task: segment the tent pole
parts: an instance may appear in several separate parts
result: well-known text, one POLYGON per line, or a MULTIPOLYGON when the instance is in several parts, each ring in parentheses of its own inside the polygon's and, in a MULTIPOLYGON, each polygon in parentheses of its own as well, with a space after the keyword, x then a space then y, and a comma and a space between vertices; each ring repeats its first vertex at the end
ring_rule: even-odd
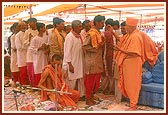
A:
POLYGON ((155 26, 156 28, 157 17, 155 17, 155 26))
POLYGON ((58 95, 59 97, 57 90, 58 85, 57 84, 57 80, 58 76, 57 75, 57 70, 58 66, 59 65, 55 64, 55 108, 56 112, 58 108, 57 109, 58 103, 58 95))
POLYGON ((30 18, 32 18, 32 4, 30 4, 30 18))
POLYGON ((139 29, 141 29, 142 23, 142 14, 139 16, 141 16, 140 19, 140 24, 139 29))
POLYGON ((86 4, 84 4, 84 8, 85 14, 85 21, 86 19, 86 4))
POLYGON ((119 11, 119 23, 121 20, 121 11, 119 11))

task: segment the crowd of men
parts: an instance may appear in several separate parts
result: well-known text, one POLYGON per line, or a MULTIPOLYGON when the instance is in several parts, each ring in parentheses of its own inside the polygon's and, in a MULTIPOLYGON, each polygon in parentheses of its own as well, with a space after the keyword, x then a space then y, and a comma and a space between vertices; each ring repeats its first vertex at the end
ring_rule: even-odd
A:
POLYGON ((111 94, 115 95, 117 101, 121 102, 122 95, 130 99, 130 108, 127 110, 136 110, 142 78, 142 65, 146 60, 153 67, 155 63, 158 55, 155 44, 147 34, 137 29, 138 20, 134 18, 128 18, 119 25, 119 21, 111 19, 105 19, 105 16, 97 15, 92 21, 86 20, 82 22, 79 20, 73 20, 70 25, 65 26, 64 20, 57 17, 53 18, 53 24, 45 25, 44 23, 38 22, 36 18, 31 18, 26 21, 16 22, 11 27, 11 31, 14 33, 9 37, 10 61, 10 72, 15 86, 17 81, 22 85, 32 85, 30 86, 43 89, 41 92, 41 101, 50 100, 55 102, 57 98, 57 102, 63 107, 68 106, 72 106, 76 107, 76 102, 80 99, 84 98, 86 100, 86 104, 91 106, 96 104, 94 94, 96 94, 100 87, 100 83, 104 94, 111 94), (50 89, 56 89, 60 91, 57 95, 53 92, 46 91, 50 89))

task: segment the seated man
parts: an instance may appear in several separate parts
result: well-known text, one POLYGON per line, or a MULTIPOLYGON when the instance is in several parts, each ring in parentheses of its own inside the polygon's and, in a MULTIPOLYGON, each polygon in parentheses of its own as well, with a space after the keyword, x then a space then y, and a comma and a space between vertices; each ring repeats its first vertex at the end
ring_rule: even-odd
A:
POLYGON ((69 106, 74 107, 76 107, 76 103, 78 100, 80 96, 80 93, 78 91, 68 88, 68 87, 65 83, 62 72, 61 71, 61 58, 60 56, 55 54, 56 55, 53 55, 51 60, 51 64, 45 66, 42 72, 41 78, 39 82, 38 87, 45 89, 41 91, 41 101, 49 100, 48 99, 48 98, 53 102, 59 102, 57 103, 63 107, 69 106), (62 91, 62 94, 61 92, 57 93, 53 91, 54 92, 48 91, 45 90, 52 90, 53 89, 57 89, 57 91, 62 91), (55 66, 57 63, 57 71, 56 71, 55 70, 55 66), (67 94, 63 92, 67 92, 72 94, 67 94), (55 74, 57 72, 56 76, 55 74))

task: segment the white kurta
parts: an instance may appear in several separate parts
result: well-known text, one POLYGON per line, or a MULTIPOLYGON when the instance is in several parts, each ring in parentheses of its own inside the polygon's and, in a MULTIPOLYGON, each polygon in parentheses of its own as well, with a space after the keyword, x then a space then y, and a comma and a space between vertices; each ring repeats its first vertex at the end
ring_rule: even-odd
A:
POLYGON ((47 55, 44 54, 44 51, 40 50, 38 52, 38 48, 42 46, 43 42, 44 43, 48 44, 48 38, 46 36, 44 37, 35 36, 32 40, 30 44, 30 49, 32 50, 33 56, 33 62, 34 70, 35 74, 39 74, 42 73, 42 70, 44 67, 45 66, 48 64, 47 55))
POLYGON ((15 34, 14 34, 10 37, 11 45, 11 63, 10 64, 11 72, 18 72, 19 70, 19 69, 17 65, 17 51, 14 51, 15 48, 16 50, 15 41, 15 34))
POLYGON ((52 35, 52 33, 54 30, 54 28, 49 29, 47 30, 48 32, 48 36, 49 40, 48 43, 50 43, 50 39, 52 35))
POLYGON ((26 48, 27 46, 27 52, 26 56, 27 54, 26 58, 26 62, 33 62, 33 55, 30 49, 30 41, 31 43, 30 38, 31 36, 31 39, 35 37, 37 34, 38 36, 38 30, 36 30, 28 29, 27 31, 26 29, 23 39, 24 39, 24 43, 23 43, 26 48))
MULTIPOLYGON (((121 36, 122 32, 121 34, 121 29, 117 29, 119 30, 114 30, 114 31, 117 35, 121 36)), ((116 46, 117 43, 116 41, 117 37, 116 39, 114 35, 113 40, 113 41, 116 46)))
POLYGON ((15 39, 15 43, 17 51, 17 61, 18 67, 21 67, 26 66, 26 61, 27 47, 26 49, 23 45, 23 40, 24 42, 23 37, 25 32, 20 31, 16 34, 15 39))
POLYGON ((85 41, 87 34, 87 33, 84 28, 83 31, 82 29, 80 34, 82 37, 83 43, 85 41))
POLYGON ((68 33, 65 39, 64 46, 64 56, 63 63, 66 64, 67 62, 71 62, 74 68, 74 73, 72 73, 69 71, 69 67, 68 70, 68 74, 69 80, 73 80, 81 78, 83 78, 83 66, 82 47, 81 40, 77 38, 70 32, 69 35, 68 33))

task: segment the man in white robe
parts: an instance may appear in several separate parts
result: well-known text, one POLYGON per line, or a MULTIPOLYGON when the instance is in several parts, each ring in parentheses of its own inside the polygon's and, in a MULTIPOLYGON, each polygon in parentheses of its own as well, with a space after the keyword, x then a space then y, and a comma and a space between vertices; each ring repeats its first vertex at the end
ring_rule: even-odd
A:
POLYGON ((17 52, 15 44, 15 36, 20 30, 19 26, 17 25, 20 23, 17 22, 13 24, 14 32, 14 34, 10 37, 11 47, 11 60, 10 67, 13 80, 14 84, 14 86, 16 86, 16 82, 20 81, 19 80, 19 73, 20 73, 17 63, 17 52))
POLYGON ((54 32, 54 26, 52 24, 48 24, 47 26, 46 24, 46 35, 48 35, 48 43, 50 43, 50 39, 52 35, 52 32, 54 32))
POLYGON ((33 63, 35 75, 35 82, 34 87, 38 87, 38 84, 41 78, 42 69, 48 64, 47 55, 46 53, 47 49, 48 47, 49 49, 48 42, 48 37, 44 35, 45 29, 45 24, 41 23, 37 23, 37 28, 39 32, 37 36, 36 36, 31 40, 30 47, 31 51, 32 49, 33 57, 33 63))
POLYGON ((82 29, 80 34, 82 37, 83 41, 86 39, 87 33, 90 29, 91 28, 91 24, 90 20, 85 20, 85 22, 84 20, 82 24, 83 28, 84 29, 82 29))
POLYGON ((81 21, 77 20, 74 20, 71 25, 72 25, 72 31, 68 33, 65 39, 64 48, 64 49, 63 68, 67 63, 68 75, 68 79, 67 84, 68 84, 70 88, 74 89, 78 88, 77 89, 80 93, 80 97, 84 96, 85 95, 85 91, 83 77, 83 62, 82 45, 83 41, 81 36, 80 33, 82 29, 82 25, 81 21))
POLYGON ((19 23, 20 29, 20 31, 16 34, 15 39, 15 43, 17 51, 17 63, 20 71, 20 75, 19 80, 20 78, 20 84, 23 85, 27 85, 28 83, 27 71, 26 60, 27 48, 25 48, 23 44, 24 40, 23 37, 26 30, 27 29, 26 24, 25 22, 21 22, 19 23))
MULTIPOLYGON (((122 35, 120 27, 119 22, 120 21, 117 20, 113 21, 113 28, 115 33, 119 36, 121 36, 122 35)), ((118 44, 116 43, 118 42, 116 37, 114 35, 113 40, 114 44, 118 44)))
POLYGON ((28 21, 28 23, 30 27, 29 29, 25 31, 24 38, 23 36, 24 41, 23 43, 26 48, 27 48, 27 52, 26 56, 27 55, 26 57, 27 71, 30 85, 33 86, 34 86, 35 79, 34 74, 33 59, 33 55, 30 49, 30 43, 34 36, 35 37, 38 33, 38 31, 36 26, 37 20, 36 18, 29 18, 28 21))

